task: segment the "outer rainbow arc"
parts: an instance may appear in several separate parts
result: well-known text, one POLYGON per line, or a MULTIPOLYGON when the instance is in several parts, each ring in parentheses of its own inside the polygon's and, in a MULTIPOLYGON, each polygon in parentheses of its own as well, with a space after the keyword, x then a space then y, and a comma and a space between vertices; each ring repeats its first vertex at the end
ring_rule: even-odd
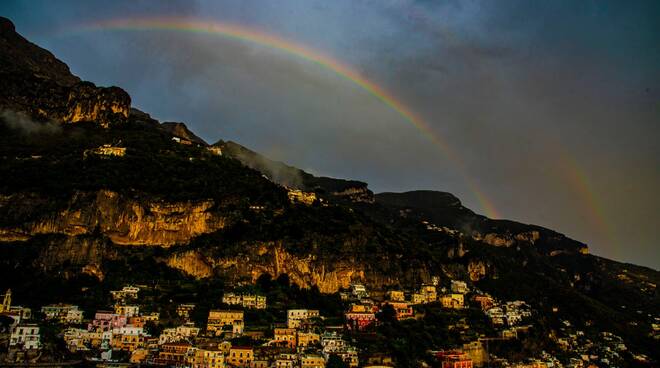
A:
POLYGON ((591 181, 575 158, 568 155, 565 150, 560 155, 560 161, 567 174, 567 178, 576 192, 584 202, 589 212, 590 219, 600 232, 605 237, 605 241, 610 241, 609 248, 617 250, 620 248, 615 246, 617 242, 614 235, 614 231, 608 222, 596 194, 593 189, 591 181))
POLYGON ((364 78, 356 71, 337 60, 311 49, 263 32, 233 24, 204 21, 198 19, 176 18, 164 18, 160 17, 141 19, 114 19, 97 22, 77 27, 78 30, 116 30, 133 31, 166 30, 219 35, 230 38, 254 43, 264 46, 284 51, 302 58, 332 71, 341 77, 349 80, 356 84, 395 111, 433 141, 446 157, 456 165, 468 186, 473 193, 488 217, 495 218, 501 217, 490 200, 486 196, 468 176, 461 159, 456 155, 445 140, 433 132, 432 128, 422 119, 396 99, 388 92, 374 83, 364 78))

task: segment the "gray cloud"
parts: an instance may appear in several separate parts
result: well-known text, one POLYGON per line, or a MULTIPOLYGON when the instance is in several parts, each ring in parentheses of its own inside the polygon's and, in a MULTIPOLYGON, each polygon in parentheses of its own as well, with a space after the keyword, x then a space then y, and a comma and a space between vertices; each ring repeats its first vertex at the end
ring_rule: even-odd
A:
POLYGON ((9 129, 18 131, 24 134, 53 134, 61 132, 61 126, 55 122, 48 121, 44 122, 39 122, 35 121, 25 114, 21 112, 17 112, 9 110, 0 110, 0 119, 9 129))

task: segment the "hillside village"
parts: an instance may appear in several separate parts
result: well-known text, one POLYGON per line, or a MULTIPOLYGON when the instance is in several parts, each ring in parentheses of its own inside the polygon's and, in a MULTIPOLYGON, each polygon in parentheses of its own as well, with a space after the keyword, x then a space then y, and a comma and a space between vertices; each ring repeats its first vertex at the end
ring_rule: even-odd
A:
MULTIPOLYGON (((159 311, 144 304, 141 297, 143 286, 131 285, 110 292, 113 303, 106 310, 84 311, 76 305, 61 303, 46 305, 37 310, 12 304, 11 289, 4 296, 1 315, 10 321, 0 343, 8 348, 1 356, 3 363, 39 362, 48 361, 45 350, 52 351, 53 341, 46 342, 42 337, 44 329, 54 330, 55 339, 75 358, 67 364, 91 364, 100 367, 121 367, 138 365, 205 368, 246 367, 254 368, 395 367, 393 357, 386 352, 366 352, 361 341, 376 333, 377 327, 390 319, 401 321, 424 318, 418 307, 425 305, 435 305, 447 311, 479 311, 491 323, 492 336, 477 336, 474 340, 453 346, 444 346, 428 352, 433 361, 423 364, 447 368, 465 368, 490 366, 509 367, 558 367, 562 365, 556 357, 541 351, 536 359, 512 363, 489 352, 489 345, 501 341, 513 341, 533 327, 532 317, 535 312, 523 301, 501 301, 468 286, 466 282, 452 280, 448 287, 440 287, 439 278, 434 278, 433 283, 421 285, 417 290, 389 290, 384 295, 372 296, 364 285, 355 283, 338 295, 345 309, 340 319, 326 317, 317 309, 298 308, 282 311, 285 319, 266 324, 247 322, 245 314, 273 309, 266 297, 258 293, 227 291, 206 316, 204 323, 196 323, 192 317, 197 307, 195 302, 176 304, 176 319, 161 320, 159 311)), ((581 367, 609 365, 617 361, 626 347, 620 338, 604 331, 600 342, 592 341, 565 321, 564 335, 555 339, 567 352, 575 352, 570 367, 581 367)), ((451 334, 464 335, 470 328, 470 319, 463 318, 446 328, 451 334)), ((642 362, 645 356, 636 356, 642 362)))
POLYGON ((491 367, 657 367, 660 336, 659 295, 660 274, 656 270, 609 260, 589 253, 589 246, 551 229, 515 221, 488 218, 469 209, 452 193, 429 190, 376 194, 362 181, 317 176, 261 155, 235 142, 219 140, 211 146, 186 128, 185 123, 159 121, 131 106, 131 96, 119 87, 98 87, 71 74, 68 66, 18 34, 12 21, 0 16, 0 72, 4 84, 0 91, 0 293, 0 367, 237 367, 244 368, 431 367, 454 368, 491 367))

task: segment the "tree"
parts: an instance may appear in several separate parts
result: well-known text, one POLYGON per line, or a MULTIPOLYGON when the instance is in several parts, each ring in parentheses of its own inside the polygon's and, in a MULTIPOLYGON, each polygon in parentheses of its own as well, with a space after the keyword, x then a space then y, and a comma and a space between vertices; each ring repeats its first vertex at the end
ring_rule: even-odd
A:
POLYGON ((387 303, 382 308, 377 314, 376 316, 380 322, 387 323, 395 323, 397 320, 397 314, 394 308, 391 304, 387 303))
POLYGON ((290 286, 290 281, 289 277, 286 273, 282 273, 276 280, 276 281, 282 289, 289 288, 290 286))
POLYGON ((329 358, 326 364, 326 368, 349 368, 348 364, 343 361, 338 355, 332 354, 329 358))
POLYGON ((152 321, 147 321, 145 325, 145 331, 152 336, 159 336, 162 332, 163 329, 161 325, 152 321))
POLYGON ((257 287, 263 292, 268 293, 266 292, 270 292, 273 287, 273 285, 272 276, 268 273, 262 273, 258 278, 256 282, 257 287))

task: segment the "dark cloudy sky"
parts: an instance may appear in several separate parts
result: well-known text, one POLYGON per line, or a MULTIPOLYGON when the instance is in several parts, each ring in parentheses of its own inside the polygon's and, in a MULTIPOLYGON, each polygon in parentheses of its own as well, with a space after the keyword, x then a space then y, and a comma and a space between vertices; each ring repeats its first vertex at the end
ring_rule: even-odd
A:
POLYGON ((562 1, 300 0, 218 1, 2 1, 0 14, 13 19, 19 32, 67 62, 75 74, 100 85, 119 85, 131 94, 135 105, 161 120, 182 121, 208 141, 232 140, 316 174, 364 180, 376 191, 434 189, 452 192, 474 211, 486 213, 465 176, 490 199, 502 217, 547 226, 589 244, 594 254, 660 268, 660 215, 660 1, 562 1), (464 167, 446 156, 427 136, 366 91, 324 68, 287 53, 253 44, 211 35, 161 31, 80 31, 80 25, 98 20, 155 16, 182 16, 243 25, 322 51, 359 71, 365 77, 389 91, 430 125, 434 133, 449 143, 464 167))

